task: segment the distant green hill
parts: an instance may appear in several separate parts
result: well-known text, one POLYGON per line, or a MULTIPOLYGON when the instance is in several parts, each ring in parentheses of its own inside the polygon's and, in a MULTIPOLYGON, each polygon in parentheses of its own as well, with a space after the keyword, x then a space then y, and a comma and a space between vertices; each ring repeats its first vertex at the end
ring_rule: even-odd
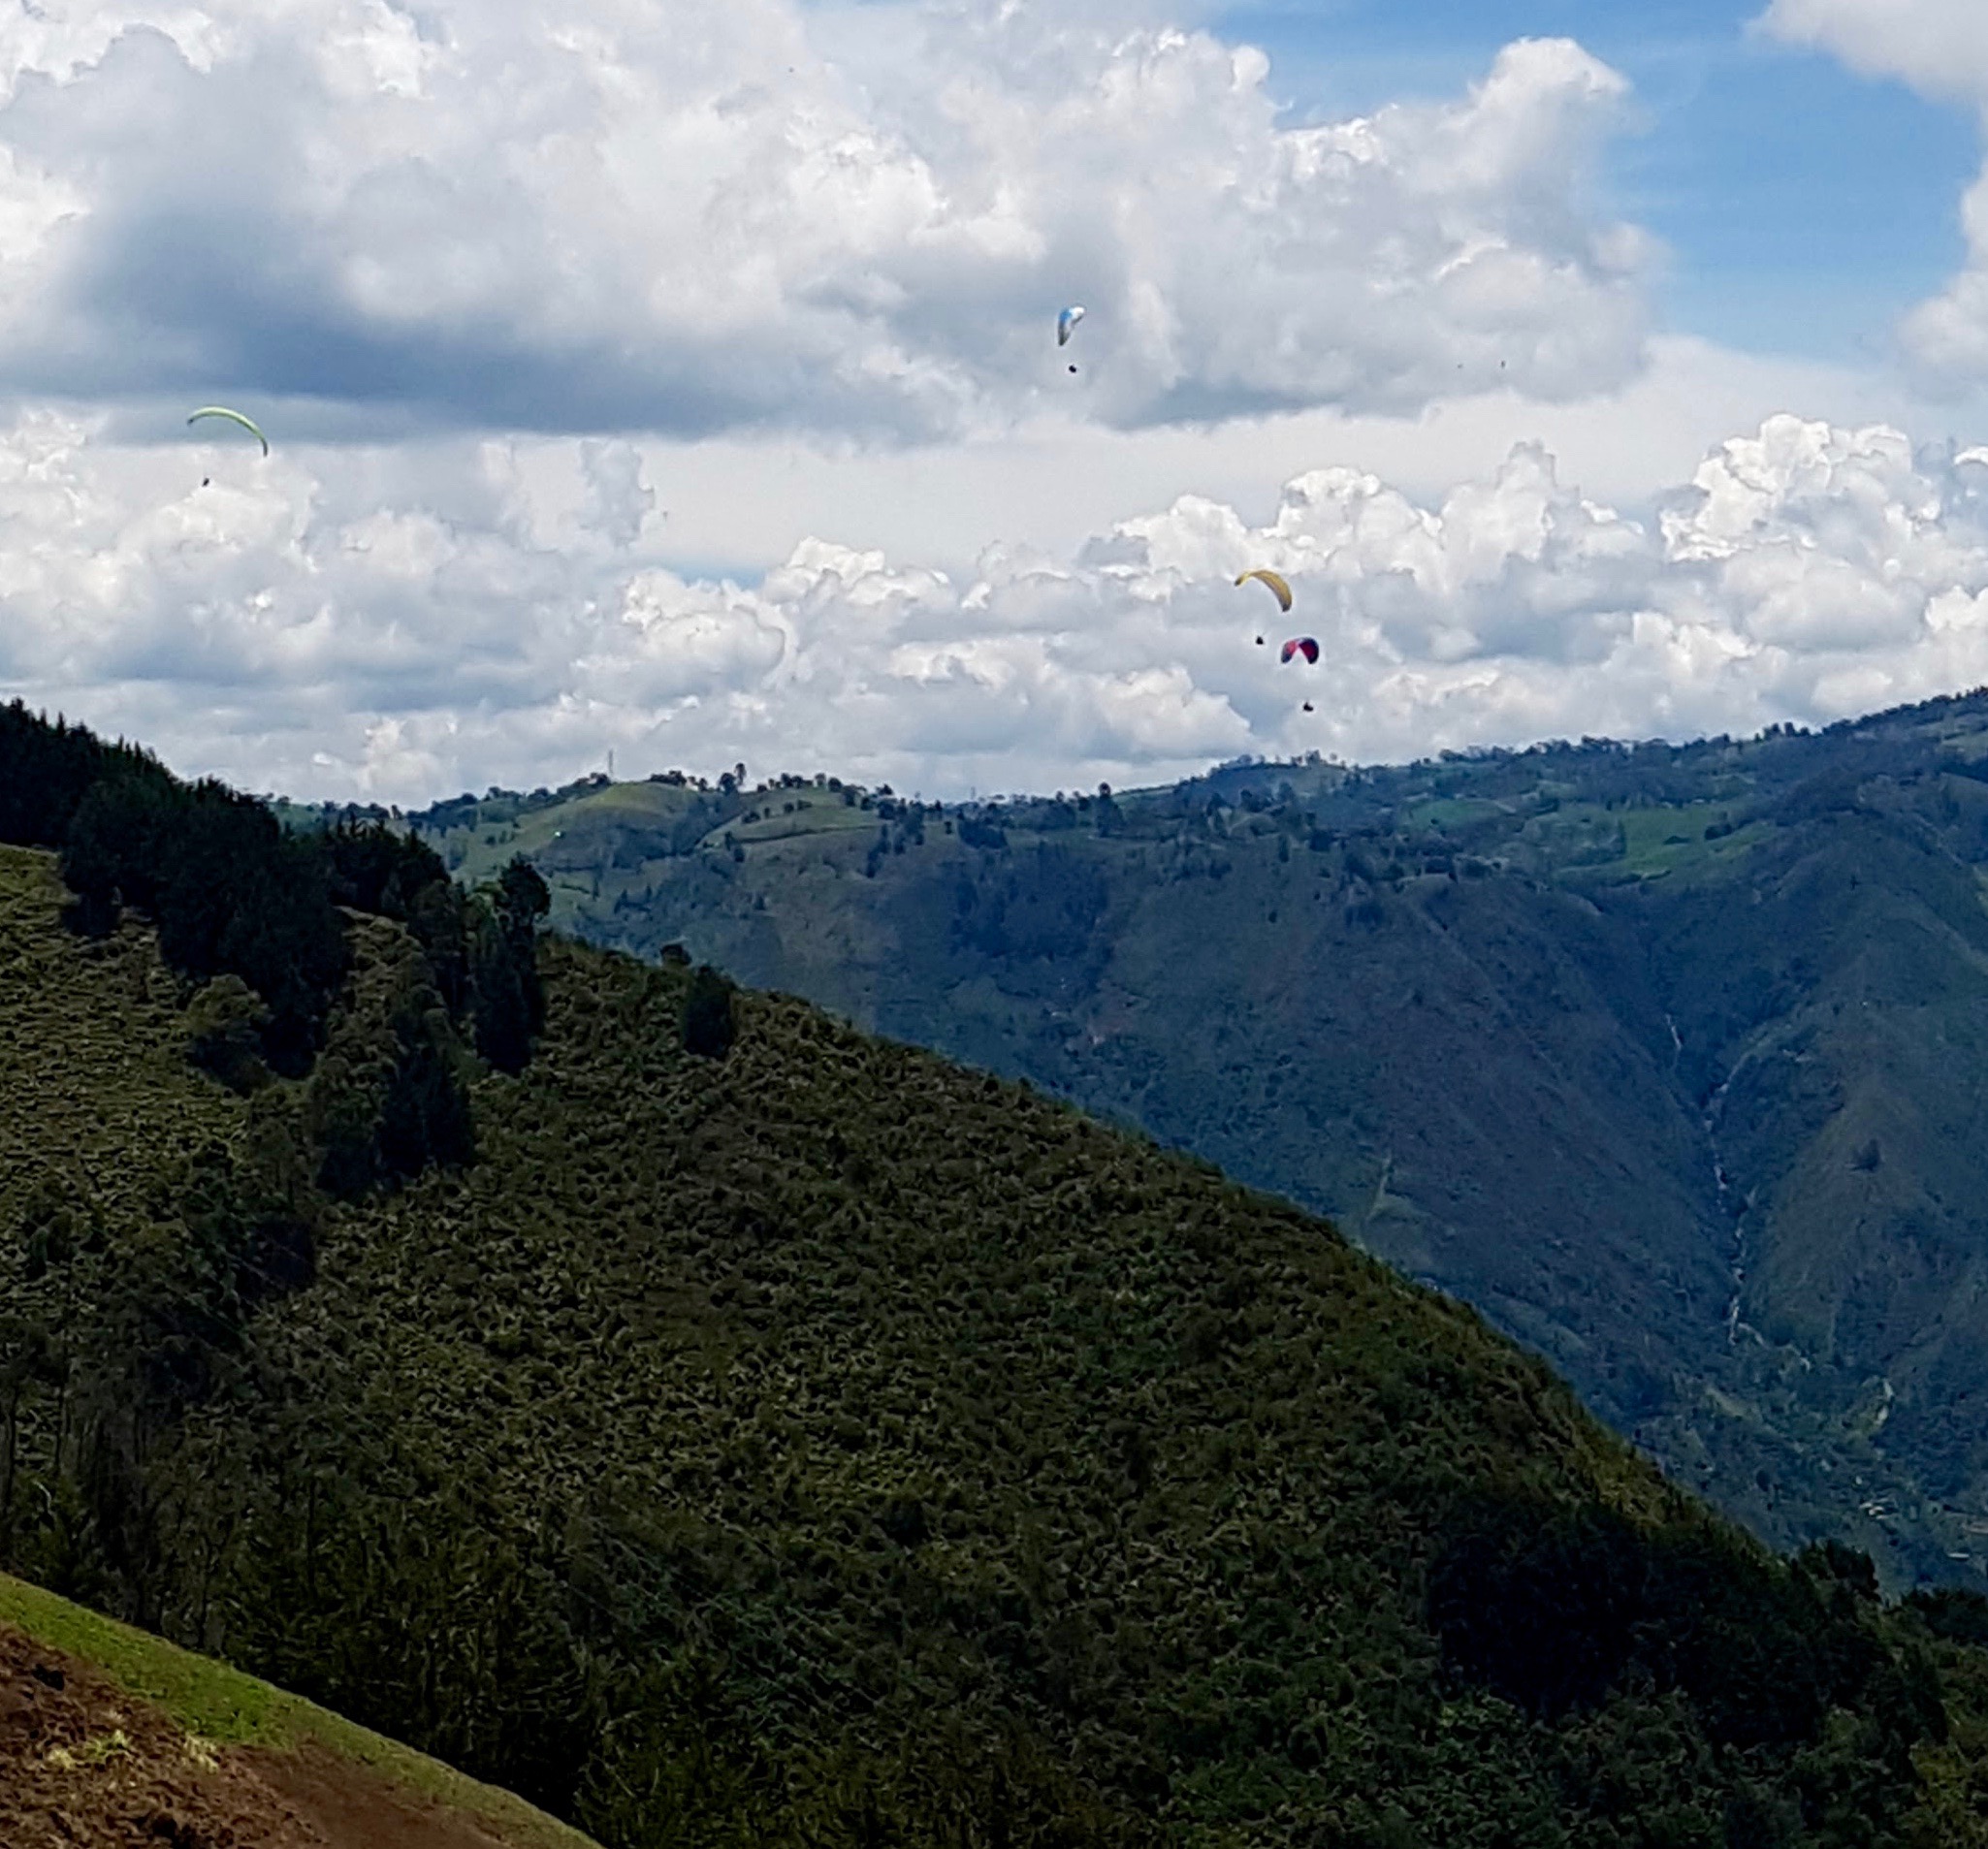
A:
POLYGON ((1778 1561, 1656 1475, 1532 1359, 1296 1209, 1014 1085, 856 1032, 809 1007, 559 940, 540 945, 544 1025, 518 1071, 465 1067, 473 1152, 331 1196, 307 1179, 320 1068, 341 1061, 340 1111, 405 1050, 406 925, 348 911, 349 971, 312 1076, 222 1085, 185 1058, 203 1030, 144 928, 73 935, 50 856, 0 849, 0 1557, 43 1583, 141 1620, 520 1792, 619 1849, 680 1843, 1531 1845, 1979 1845, 1988 1737, 1988 1604, 1955 1595, 1886 1607, 1867 1560, 1837 1548, 1778 1561))
POLYGON ((1830 1535, 1873 1551, 1890 1584, 1988 1579, 1988 1144, 1976 1132, 1988 1104, 1988 699, 1972 695, 1829 729, 1680 747, 1597 742, 1351 773, 1325 764, 1236 765, 1176 788, 944 810, 809 779, 737 791, 665 781, 456 801, 411 818, 465 877, 524 850, 550 882, 556 923, 646 956, 678 940, 747 982, 803 995, 865 1026, 1035 1083, 1333 1217, 1353 1240, 1469 1301, 1551 1358, 1593 1408, 1755 1531, 1782 1546, 1830 1535))

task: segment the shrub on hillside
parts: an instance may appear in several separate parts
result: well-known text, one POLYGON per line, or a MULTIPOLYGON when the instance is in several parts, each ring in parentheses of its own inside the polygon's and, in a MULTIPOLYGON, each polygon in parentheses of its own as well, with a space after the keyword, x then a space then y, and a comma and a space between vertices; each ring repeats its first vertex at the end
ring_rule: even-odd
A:
POLYGON ((262 1035, 270 1020, 270 1010, 240 977, 231 973, 215 977, 200 990, 186 1011, 188 1059, 231 1089, 245 1095, 269 1078, 268 1068, 259 1055, 262 1035))

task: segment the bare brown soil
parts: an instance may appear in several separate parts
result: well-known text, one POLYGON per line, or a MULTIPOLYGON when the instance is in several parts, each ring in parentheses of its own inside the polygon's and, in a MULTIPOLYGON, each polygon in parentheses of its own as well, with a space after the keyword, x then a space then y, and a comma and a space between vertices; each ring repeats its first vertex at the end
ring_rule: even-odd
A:
POLYGON ((508 1849, 497 1827, 415 1794, 314 1745, 287 1751, 204 1743, 88 1666, 0 1623, 0 1849, 508 1849))

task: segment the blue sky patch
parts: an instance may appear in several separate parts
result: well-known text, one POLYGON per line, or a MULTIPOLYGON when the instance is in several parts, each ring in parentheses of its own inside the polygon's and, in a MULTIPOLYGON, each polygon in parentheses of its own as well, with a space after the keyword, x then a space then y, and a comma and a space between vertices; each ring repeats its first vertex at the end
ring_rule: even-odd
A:
POLYGON ((1740 348, 1868 364, 1886 354, 1895 318, 1942 284, 1963 259, 1958 202, 1981 161, 1978 131, 1970 111, 1930 103, 1896 82, 1865 80, 1826 54, 1782 45, 1748 28, 1759 8, 1706 0, 1420 0, 1410 7, 1380 0, 1272 1, 1226 10, 1208 23, 1220 36, 1259 44, 1273 59, 1271 85, 1299 117, 1358 114, 1402 97, 1451 97, 1484 75, 1500 48, 1517 37, 1571 37, 1631 80, 1643 133, 1621 137, 1608 154, 1609 207, 1666 240, 1671 268, 1660 297, 1665 326, 1740 348))

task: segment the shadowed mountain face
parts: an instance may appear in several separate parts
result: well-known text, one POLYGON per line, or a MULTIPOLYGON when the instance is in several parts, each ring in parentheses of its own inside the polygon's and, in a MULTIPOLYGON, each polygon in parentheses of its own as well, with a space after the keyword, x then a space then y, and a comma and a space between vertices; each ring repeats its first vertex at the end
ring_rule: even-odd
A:
POLYGON ((1988 1548, 1988 924, 1980 872, 1988 866, 1988 700, 1974 695, 1831 730, 1684 747, 1588 744, 1350 774, 1325 765, 1237 765, 1172 789, 946 810, 796 778, 752 790, 602 784, 439 806, 416 821, 465 874, 526 850, 553 883, 555 920, 643 954, 678 940, 748 982, 798 992, 869 1027, 1038 1083, 1332 1216, 1355 1241, 1466 1299, 1549 1356, 1595 1409, 1756 1530, 1782 1544, 1829 1534, 1871 1548, 1893 1582, 1979 1576, 1988 1548))

